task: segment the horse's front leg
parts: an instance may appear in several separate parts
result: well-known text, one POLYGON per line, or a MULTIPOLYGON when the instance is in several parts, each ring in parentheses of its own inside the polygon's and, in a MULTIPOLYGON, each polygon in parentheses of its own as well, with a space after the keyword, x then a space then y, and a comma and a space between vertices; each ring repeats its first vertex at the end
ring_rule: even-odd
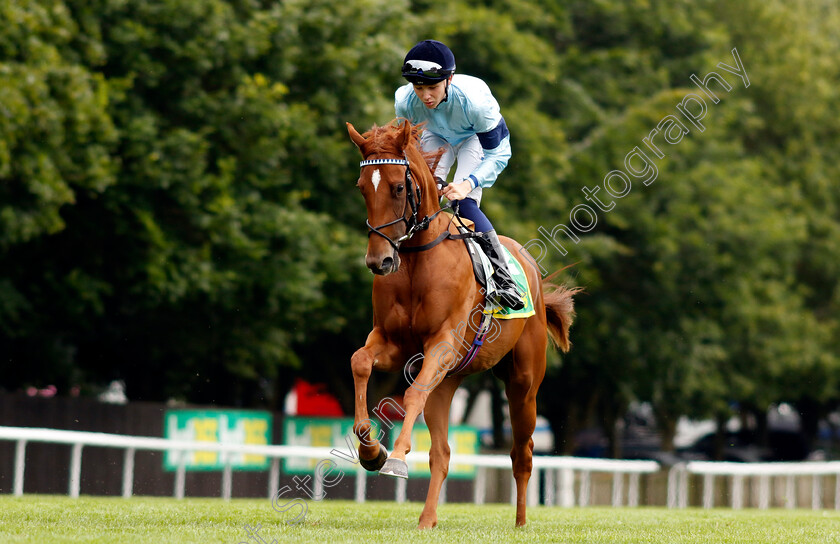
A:
POLYGON ((368 383, 373 369, 389 371, 395 370, 400 363, 398 359, 399 351, 397 347, 387 341, 378 330, 374 329, 369 335, 365 346, 356 351, 351 358, 351 365, 354 382, 354 433, 360 441, 359 448, 359 458, 363 467, 370 471, 377 471, 381 469, 387 458, 387 451, 380 443, 377 437, 371 436, 372 425, 367 406, 367 393, 368 383))
POLYGON ((408 477, 407 465, 405 461, 407 453, 411 450, 411 434, 417 418, 424 409, 429 394, 442 382, 446 375, 457 363, 458 352, 453 346, 453 337, 451 333, 438 335, 425 343, 424 350, 424 356, 420 372, 407 389, 404 398, 405 415, 400 433, 394 443, 394 450, 379 473, 404 478, 408 477))

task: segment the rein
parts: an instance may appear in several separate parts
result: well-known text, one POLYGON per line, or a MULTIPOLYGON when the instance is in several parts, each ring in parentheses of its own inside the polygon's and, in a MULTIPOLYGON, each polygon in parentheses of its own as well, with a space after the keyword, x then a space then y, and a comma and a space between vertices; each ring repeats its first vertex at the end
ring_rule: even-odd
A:
POLYGON ((376 159, 364 160, 359 163, 360 168, 371 165, 380 165, 385 164, 405 166, 406 203, 404 207, 402 216, 395 220, 378 226, 371 225, 369 220, 365 220, 369 231, 369 235, 373 233, 385 238, 396 251, 407 252, 418 252, 430 249, 452 236, 447 230, 432 242, 421 246, 401 248, 402 243, 412 238, 418 231, 427 229, 433 219, 442 212, 452 206, 451 201, 433 214, 418 220, 419 212, 419 204, 422 200, 421 187, 412 181, 410 162, 406 159, 376 159), (398 239, 394 240, 379 230, 401 222, 406 224, 406 233, 398 239), (406 219, 406 212, 409 207, 412 214, 406 219))

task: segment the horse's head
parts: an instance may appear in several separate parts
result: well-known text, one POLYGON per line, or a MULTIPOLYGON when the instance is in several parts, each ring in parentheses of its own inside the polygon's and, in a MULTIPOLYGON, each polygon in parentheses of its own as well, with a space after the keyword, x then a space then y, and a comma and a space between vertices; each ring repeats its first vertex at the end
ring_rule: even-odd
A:
MULTIPOLYGON (((347 123, 349 136, 362 153, 361 171, 357 186, 364 197, 367 210, 367 222, 370 232, 366 261, 368 267, 374 274, 385 275, 398 271, 400 265, 399 248, 417 229, 419 220, 425 217, 422 212, 424 192, 428 192, 431 174, 425 162, 425 158, 416 146, 417 129, 406 120, 400 125, 390 125, 383 127, 375 127, 363 135, 358 133, 351 123, 347 123)), ((433 200, 437 203, 437 192, 433 200)))

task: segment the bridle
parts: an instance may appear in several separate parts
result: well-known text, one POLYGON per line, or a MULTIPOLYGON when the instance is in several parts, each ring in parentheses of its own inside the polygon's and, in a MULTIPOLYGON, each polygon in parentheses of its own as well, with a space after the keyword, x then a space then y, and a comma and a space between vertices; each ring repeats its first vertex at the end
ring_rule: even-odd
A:
MULTIPOLYGON (((413 181, 410 164, 407 158, 401 159, 376 159, 364 160, 359 163, 360 168, 371 165, 400 165, 405 167, 405 177, 406 199, 402 215, 393 221, 376 226, 372 226, 368 218, 366 224, 369 230, 369 235, 373 233, 385 238, 396 251, 401 251, 400 245, 411 238, 418 231, 427 229, 431 221, 446 208, 450 207, 451 203, 443 207, 430 216, 419 219, 419 209, 422 195, 420 186, 413 181), (401 222, 406 224, 406 233, 395 241, 380 230, 401 222), (410 214, 407 218, 407 212, 410 207, 410 214)), ((447 236, 442 236, 431 245, 423 246, 419 248, 403 248, 402 251, 421 251, 429 248, 443 240, 447 236)))

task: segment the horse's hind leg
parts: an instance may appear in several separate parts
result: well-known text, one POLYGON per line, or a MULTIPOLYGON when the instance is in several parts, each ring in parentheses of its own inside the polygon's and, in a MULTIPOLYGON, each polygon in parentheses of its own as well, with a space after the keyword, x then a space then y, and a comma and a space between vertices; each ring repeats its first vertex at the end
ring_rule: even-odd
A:
POLYGON ((437 525, 437 506, 442 486, 448 473, 450 456, 450 449, 448 443, 449 414, 451 403, 454 393, 462 381, 463 377, 452 377, 446 379, 431 393, 425 406, 424 416, 431 436, 431 447, 429 452, 431 477, 424 507, 419 520, 418 529, 428 529, 437 525))
POLYGON ((534 441, 532 437, 536 423, 536 400, 537 392, 545 374, 545 353, 546 345, 544 332, 539 336, 543 341, 533 340, 533 336, 528 337, 527 330, 514 348, 512 358, 507 360, 506 370, 498 369, 497 374, 505 381, 512 428, 513 442, 511 453, 513 474, 517 489, 516 512, 516 526, 524 526, 526 522, 527 489, 532 470, 534 441))

